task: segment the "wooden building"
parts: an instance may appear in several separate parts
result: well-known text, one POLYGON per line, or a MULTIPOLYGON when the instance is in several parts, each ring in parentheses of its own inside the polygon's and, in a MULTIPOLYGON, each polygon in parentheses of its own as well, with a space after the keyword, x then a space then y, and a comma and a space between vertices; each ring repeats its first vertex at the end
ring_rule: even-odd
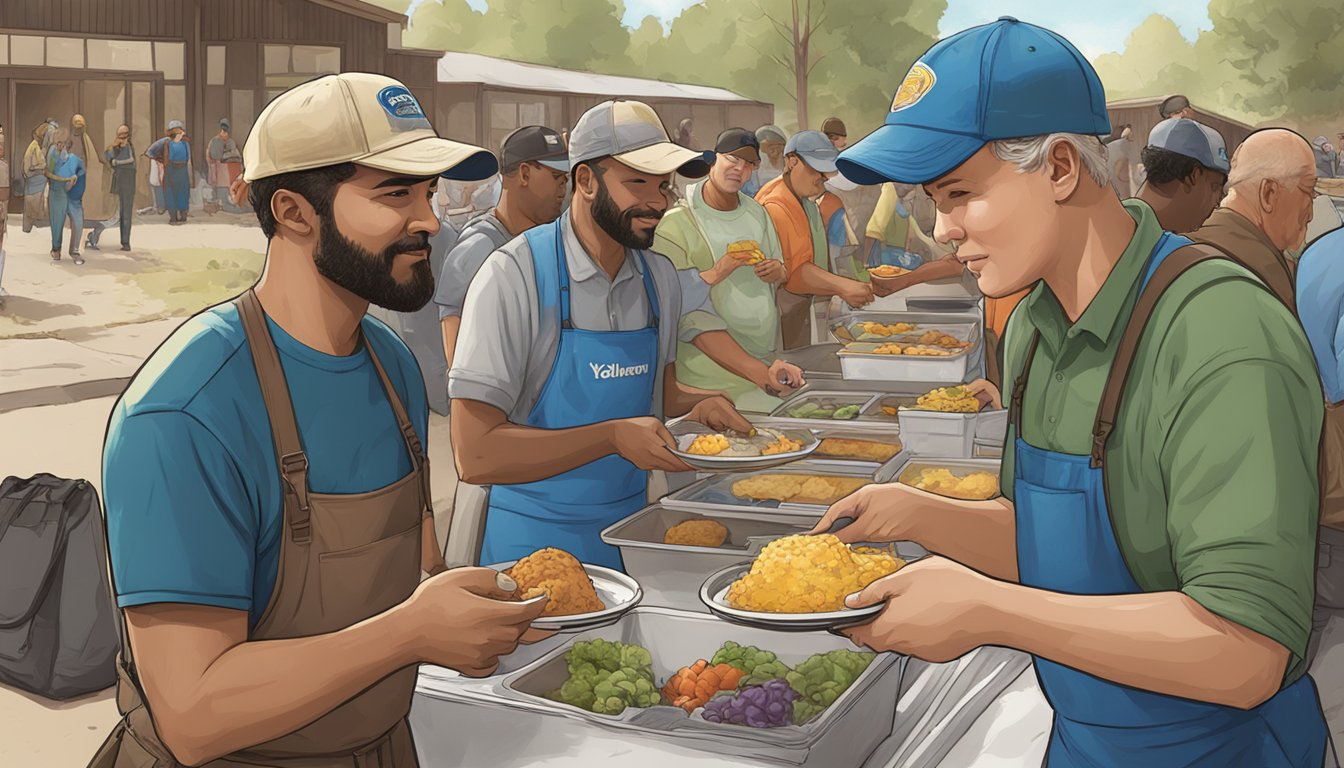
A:
MULTIPOLYGON (((131 125, 134 145, 140 152, 165 131, 168 120, 181 119, 187 127, 197 173, 205 173, 204 152, 222 117, 229 118, 240 147, 262 107, 278 92, 316 76, 344 71, 400 72, 412 80, 415 95, 431 100, 437 54, 399 50, 406 17, 358 0, 0 0, 0 122, 8 137, 6 149, 12 160, 28 146, 34 126, 49 116, 67 126, 73 113, 84 114, 95 145, 107 146, 120 123, 131 125)), ((141 164, 141 205, 148 201, 147 164, 141 164)), ((22 163, 11 162, 16 177, 22 163)))
MULTIPOLYGON (((1161 120, 1160 107, 1166 96, 1158 96, 1108 102, 1107 108, 1113 130, 1117 136, 1122 125, 1131 125, 1133 140, 1143 146, 1152 130, 1161 120)), ((1255 128, 1202 108, 1191 101, 1198 121, 1218 131, 1222 136, 1227 146, 1227 153, 1229 158, 1236 148, 1255 128)))
POLYGON ((561 69, 468 53, 446 52, 438 59, 434 125, 443 136, 497 150, 506 135, 520 126, 538 124, 564 131, 573 126, 586 109, 616 96, 644 101, 656 110, 672 136, 682 119, 692 118, 694 136, 703 147, 711 147, 719 132, 729 127, 756 128, 773 122, 774 105, 750 100, 724 89, 561 69))

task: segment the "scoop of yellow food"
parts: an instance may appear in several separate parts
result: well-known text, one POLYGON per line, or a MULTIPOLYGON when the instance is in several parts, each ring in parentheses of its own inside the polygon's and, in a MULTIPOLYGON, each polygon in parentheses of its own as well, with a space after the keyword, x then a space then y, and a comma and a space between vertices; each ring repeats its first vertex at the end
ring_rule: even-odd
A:
POLYGON ((573 615, 603 610, 605 606, 580 562, 568 552, 555 548, 545 548, 523 558, 505 572, 518 583, 517 599, 526 600, 544 594, 550 596, 543 613, 549 616, 573 615))
POLYGON ((901 481, 919 489, 942 495, 965 500, 987 500, 997 495, 999 490, 999 480, 994 474, 984 471, 973 472, 963 477, 958 477, 948 468, 926 468, 914 477, 905 478, 901 481))
POLYGON ((727 538, 728 532, 726 527, 716 521, 704 519, 690 519, 674 525, 666 531, 664 539, 665 544, 716 548, 722 546, 727 538))
POLYGON ((917 407, 921 409, 953 413, 977 413, 980 409, 980 403, 972 393, 964 387, 954 386, 955 387, 936 388, 917 399, 917 407))
POLYGON ((781 435, 778 441, 765 446, 761 451, 761 456, 767 456, 798 451, 802 449, 802 442, 781 435))
POLYGON ((694 455, 713 456, 725 452, 730 446, 728 439, 722 434, 698 435, 687 449, 686 453, 694 455))
POLYGON ((910 270, 905 269, 891 265, 882 265, 868 269, 869 274, 881 278, 892 278, 909 274, 910 270))
POLYGON ((786 613, 814 613, 843 609, 846 595, 859 591, 874 581, 900 569, 906 562, 888 552, 868 548, 852 549, 832 534, 814 536, 793 535, 770 542, 752 564, 750 571, 731 585, 726 598, 729 605, 740 610, 786 613))

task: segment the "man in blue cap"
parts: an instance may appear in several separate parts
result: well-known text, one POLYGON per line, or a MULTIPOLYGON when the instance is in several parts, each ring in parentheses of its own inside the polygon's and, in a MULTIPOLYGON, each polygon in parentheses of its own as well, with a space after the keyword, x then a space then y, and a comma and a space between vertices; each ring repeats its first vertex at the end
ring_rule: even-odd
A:
POLYGON ((956 501, 898 484, 871 486, 832 506, 816 530, 825 531, 841 516, 854 519, 839 535, 849 541, 913 539, 937 554, 870 585, 847 602, 852 607, 886 603, 872 623, 843 631, 861 645, 943 662, 981 645, 1003 645, 1033 653, 1042 690, 1056 713, 1046 761, 1049 766, 1321 766, 1327 735, 1314 683, 1303 671, 1310 631, 1318 501, 1316 463, 1322 408, 1309 345, 1289 311, 1245 268, 1162 228, 1145 202, 1117 199, 1099 137, 1110 133, 1102 85, 1088 61, 1066 40, 1047 30, 1006 18, 941 40, 913 65, 883 126, 840 156, 840 170, 859 183, 922 183, 937 203, 936 238, 953 244, 987 296, 999 297, 1035 284, 1007 323, 1004 370, 1012 405, 999 500, 956 501))
POLYGON ((1149 204, 1165 230, 1180 233, 1192 232, 1204 224, 1221 200, 1230 169, 1230 163, 1223 137, 1214 129, 1189 119, 1176 117, 1160 122, 1152 131, 1141 155, 1147 178, 1135 196, 1149 204))

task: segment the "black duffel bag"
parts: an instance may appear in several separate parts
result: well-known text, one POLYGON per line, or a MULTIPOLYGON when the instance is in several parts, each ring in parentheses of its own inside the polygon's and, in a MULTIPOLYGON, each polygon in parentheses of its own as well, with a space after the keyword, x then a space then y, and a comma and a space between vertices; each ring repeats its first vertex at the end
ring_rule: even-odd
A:
POLYGON ((116 656, 119 649, 119 618, 111 597, 107 551, 99 499, 91 483, 41 474, 25 479, 10 476, 0 483, 0 682, 50 699, 65 699, 110 687, 116 680, 116 656))

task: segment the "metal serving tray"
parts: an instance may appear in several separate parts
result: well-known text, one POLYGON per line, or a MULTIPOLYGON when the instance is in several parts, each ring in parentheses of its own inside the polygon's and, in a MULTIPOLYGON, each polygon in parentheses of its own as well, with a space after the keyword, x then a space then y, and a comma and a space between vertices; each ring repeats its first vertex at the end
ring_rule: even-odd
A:
POLYGON ((835 316, 829 320, 832 336, 842 343, 863 342, 914 344, 918 342, 918 337, 931 330, 936 330, 952 336, 962 342, 978 342, 979 319, 975 314, 950 312, 936 313, 887 312, 871 312, 859 311, 835 316), (908 332, 890 335, 873 335, 856 326, 866 322, 874 322, 889 326, 900 323, 910 324, 916 327, 908 332))
POLYGON ((804 533, 812 527, 811 519, 787 517, 767 512, 733 511, 706 507, 698 510, 671 507, 656 503, 604 530, 600 536, 605 543, 619 548, 626 572, 638 582, 644 591, 644 604, 682 609, 703 613, 708 611, 698 597, 698 592, 705 579, 712 573, 726 566, 751 560, 759 551, 765 537, 776 537, 804 533), (723 525, 728 530, 728 537, 722 546, 712 548, 664 544, 664 535, 669 528, 690 519, 710 519, 723 525))
POLYGON ((890 415, 882 410, 883 406, 897 409, 914 407, 919 397, 924 394, 927 390, 916 393, 901 393, 881 395, 869 404, 859 416, 859 422, 876 422, 885 424, 899 429, 898 415, 890 415))
POLYGON ((816 405, 828 408, 834 408, 855 405, 859 407, 860 414, 882 394, 874 391, 819 390, 799 393, 776 408, 770 415, 772 419, 811 424, 821 423, 842 424, 857 420, 857 414, 855 419, 844 420, 826 419, 810 419, 791 415, 792 411, 807 405, 816 405))
POLYGON ((560 686, 569 677, 563 655, 572 643, 599 638, 642 646, 652 654, 655 683, 661 686, 677 670, 701 658, 708 659, 728 640, 772 651, 791 667, 817 653, 854 648, 847 639, 825 633, 786 633, 728 624, 708 615, 643 606, 626 615, 619 623, 567 637, 566 644, 517 672, 502 677, 498 690, 501 696, 525 706, 628 734, 632 740, 667 739, 686 748, 795 765, 840 766, 861 765, 892 732, 906 658, 890 654, 879 654, 860 677, 827 709, 803 726, 765 729, 710 723, 677 707, 657 706, 646 709, 628 709, 618 716, 599 715, 543 698, 545 693, 560 686))
POLYGON ((907 408, 899 411, 898 417, 903 438, 909 451, 916 456, 929 456, 971 458, 978 413, 959 413, 907 408))
POLYGON ((773 510, 778 514, 815 519, 825 512, 825 505, 789 503, 772 500, 755 501, 736 497, 731 490, 732 484, 744 478, 767 474, 787 474, 792 473, 863 478, 871 482, 875 477, 872 463, 808 459, 772 469, 730 474, 718 474, 707 477, 666 496, 661 502, 664 506, 696 512, 709 508, 716 509, 759 511, 773 510))
MULTIPOLYGON (((989 472, 997 477, 1000 471, 1001 463, 1000 459, 986 458, 948 458, 914 457, 902 468, 896 478, 897 482, 904 482, 910 473, 917 473, 927 468, 947 468, 956 476, 962 477, 973 472, 982 471, 989 472)), ((1000 495, 996 492, 994 499, 1000 495)))

